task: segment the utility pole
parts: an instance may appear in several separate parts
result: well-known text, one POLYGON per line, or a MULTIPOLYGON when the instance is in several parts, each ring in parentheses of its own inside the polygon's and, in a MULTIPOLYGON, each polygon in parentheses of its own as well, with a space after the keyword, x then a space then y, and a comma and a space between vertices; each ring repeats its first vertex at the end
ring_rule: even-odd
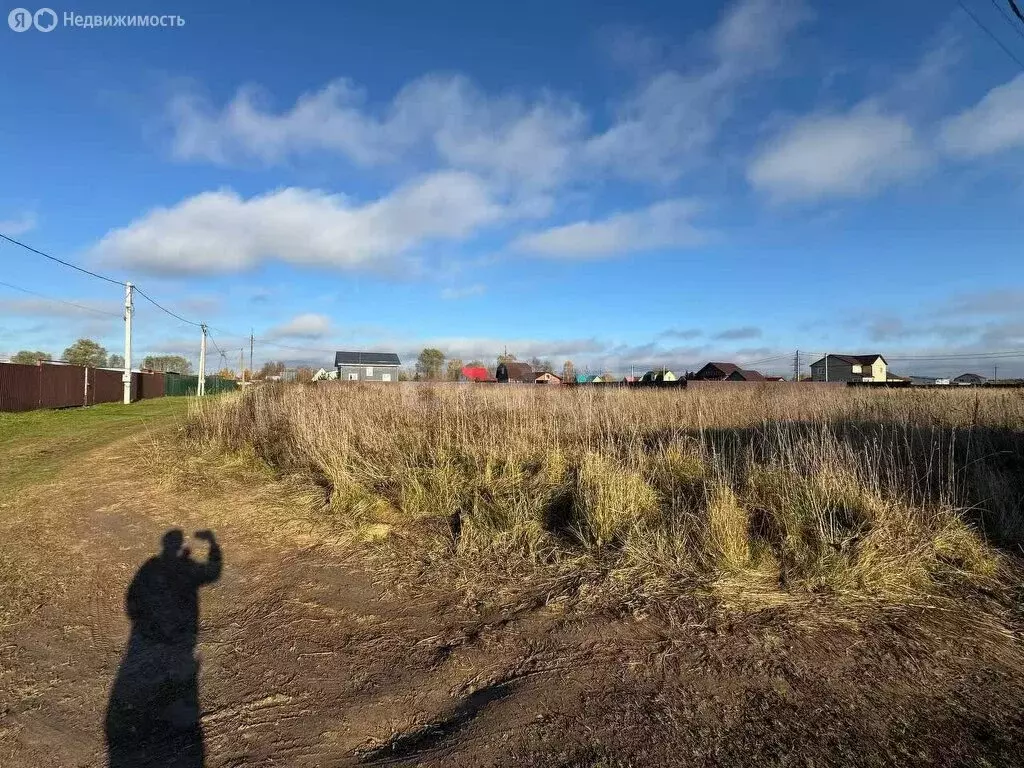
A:
POLYGON ((825 382, 828 382, 828 354, 826 351, 824 358, 824 378, 825 382))
POLYGON ((994 365, 994 371, 993 380, 994 382, 998 380, 998 365, 994 365))
POLYGON ((795 353, 794 364, 794 381, 800 381, 800 353, 797 349, 795 353))
POLYGON ((205 396, 206 359, 207 339, 207 326, 201 323, 201 329, 202 333, 200 355, 197 391, 197 396, 205 396))
POLYGON ((123 388, 123 404, 131 404, 131 381, 132 359, 132 325, 133 303, 133 285, 130 281, 125 286, 125 310, 124 315, 125 327, 124 371, 122 376, 123 388))
POLYGON ((250 380, 252 380, 254 372, 253 369, 253 360, 254 338, 254 329, 251 328, 250 343, 249 368, 250 376, 250 380))
POLYGON ((244 348, 240 348, 239 353, 240 354, 239 361, 239 371, 238 373, 239 381, 244 381, 244 348))

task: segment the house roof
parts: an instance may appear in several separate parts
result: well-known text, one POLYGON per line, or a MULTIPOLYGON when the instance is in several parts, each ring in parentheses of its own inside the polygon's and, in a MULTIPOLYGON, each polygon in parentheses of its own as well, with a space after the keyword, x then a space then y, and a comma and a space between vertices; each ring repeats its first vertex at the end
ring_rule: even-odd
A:
POLYGON ((733 372, 741 370, 739 366, 733 363, 725 362, 709 362, 699 370, 702 371, 710 367, 717 368, 723 375, 727 376, 733 372))
POLYGON ((335 366, 348 365, 364 365, 397 366, 401 365, 398 355, 394 353, 375 352, 336 351, 335 366))
POLYGON ((461 369, 462 374, 467 378, 476 381, 485 381, 489 379, 489 373, 485 367, 470 366, 466 366, 461 369))
MULTIPOLYGON (((871 365, 878 359, 882 359, 883 362, 887 362, 883 356, 879 354, 857 355, 850 355, 829 353, 828 357, 830 361, 835 360, 847 363, 853 365, 871 365)), ((811 363, 812 366, 824 363, 825 358, 823 357, 818 360, 811 363)))
POLYGON ((731 379, 746 381, 766 381, 765 377, 758 371, 752 370, 739 369, 731 373, 728 378, 731 379))
POLYGON ((540 371, 535 373, 535 378, 539 380, 541 378, 547 376, 561 381, 561 377, 551 372, 547 371, 540 371))
POLYGON ((503 364, 507 373, 509 381, 532 383, 536 381, 535 374, 532 367, 529 363, 515 361, 511 361, 503 364))

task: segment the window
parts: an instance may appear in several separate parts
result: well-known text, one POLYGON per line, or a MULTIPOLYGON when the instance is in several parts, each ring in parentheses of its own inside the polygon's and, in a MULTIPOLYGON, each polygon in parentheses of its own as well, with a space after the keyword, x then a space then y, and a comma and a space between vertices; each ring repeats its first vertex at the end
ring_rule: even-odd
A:
POLYGON ((368 377, 372 377, 373 375, 373 368, 371 367, 366 367, 366 376, 368 377))
POLYGON ((347 377, 349 381, 358 381, 358 373, 354 372, 350 372, 347 377))
POLYGON ((386 373, 382 374, 381 378, 383 382, 390 382, 391 380, 391 374, 389 373, 386 373))

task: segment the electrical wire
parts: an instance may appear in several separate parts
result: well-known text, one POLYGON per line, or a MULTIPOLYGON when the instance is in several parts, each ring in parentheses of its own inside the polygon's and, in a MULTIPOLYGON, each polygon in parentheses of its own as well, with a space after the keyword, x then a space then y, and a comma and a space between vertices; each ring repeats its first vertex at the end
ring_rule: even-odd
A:
POLYGON ((959 6, 968 14, 978 27, 979 27, 1012 59, 1024 70, 1024 62, 1019 58, 990 30, 981 21, 965 4, 962 0, 957 0, 959 6))
POLYGON ((1024 23, 1024 12, 1021 11, 1020 6, 1019 8, 1014 0, 1007 0, 1012 9, 1015 15, 1024 23))
POLYGON ((170 316, 173 317, 182 322, 197 327, 202 327, 202 323, 194 322, 183 317, 168 309, 154 300, 144 292, 137 286, 133 286, 134 292, 136 293, 156 307, 170 316))
MULTIPOLYGON (((1019 28, 1017 24, 997 1, 998 0, 991 0, 991 2, 997 9, 1010 26, 1023 40, 1024 38, 1024 29, 1019 28)), ((1020 14, 1019 10, 1014 6, 1015 13, 1020 14)), ((1024 16, 1020 16, 1021 20, 1024 21, 1024 16)), ((1012 0, 1010 0, 1011 4, 1012 6, 1012 0)))
POLYGON ((123 318, 122 314, 115 313, 94 308, 49 296, 41 293, 5 282, 0 281, 0 285, 16 291, 35 296, 49 301, 66 305, 99 315, 109 316, 119 318, 123 318))
POLYGON ((124 287, 126 283, 91 271, 70 262, 65 261, 30 246, 20 241, 6 235, 0 233, 0 238, 50 260, 71 268, 85 274, 104 281, 124 287))

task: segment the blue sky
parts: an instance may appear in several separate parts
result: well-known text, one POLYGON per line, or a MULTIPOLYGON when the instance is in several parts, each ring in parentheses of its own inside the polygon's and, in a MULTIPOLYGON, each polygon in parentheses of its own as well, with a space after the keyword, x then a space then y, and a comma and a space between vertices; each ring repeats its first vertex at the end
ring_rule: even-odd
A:
MULTIPOLYGON (((0 117, 0 232, 119 279, 131 280, 181 316, 209 323, 219 347, 236 352, 252 327, 258 339, 256 357, 329 363, 332 348, 389 349, 407 357, 428 344, 460 358, 492 360, 500 350, 593 368, 696 367, 710 359, 756 363, 760 370, 786 372, 793 352, 883 352, 899 372, 991 371, 992 361, 923 358, 1024 348, 1024 71, 953 2, 849 3, 749 0, 727 3, 616 2, 422 3, 93 3, 53 9, 81 14, 179 14, 183 27, 0 31, 0 80, 7 105, 0 117)), ((0 285, 0 356, 28 347, 58 353, 81 334, 121 351, 120 290, 3 243, 0 247, 0 281, 44 296, 0 285)), ((136 352, 197 354, 197 333, 149 306, 138 306, 136 352)), ((1024 23, 1014 28, 989 0, 964 0, 982 23, 1024 60, 1024 23)), ((999 359, 1001 373, 1024 368, 1024 356, 999 359)))

